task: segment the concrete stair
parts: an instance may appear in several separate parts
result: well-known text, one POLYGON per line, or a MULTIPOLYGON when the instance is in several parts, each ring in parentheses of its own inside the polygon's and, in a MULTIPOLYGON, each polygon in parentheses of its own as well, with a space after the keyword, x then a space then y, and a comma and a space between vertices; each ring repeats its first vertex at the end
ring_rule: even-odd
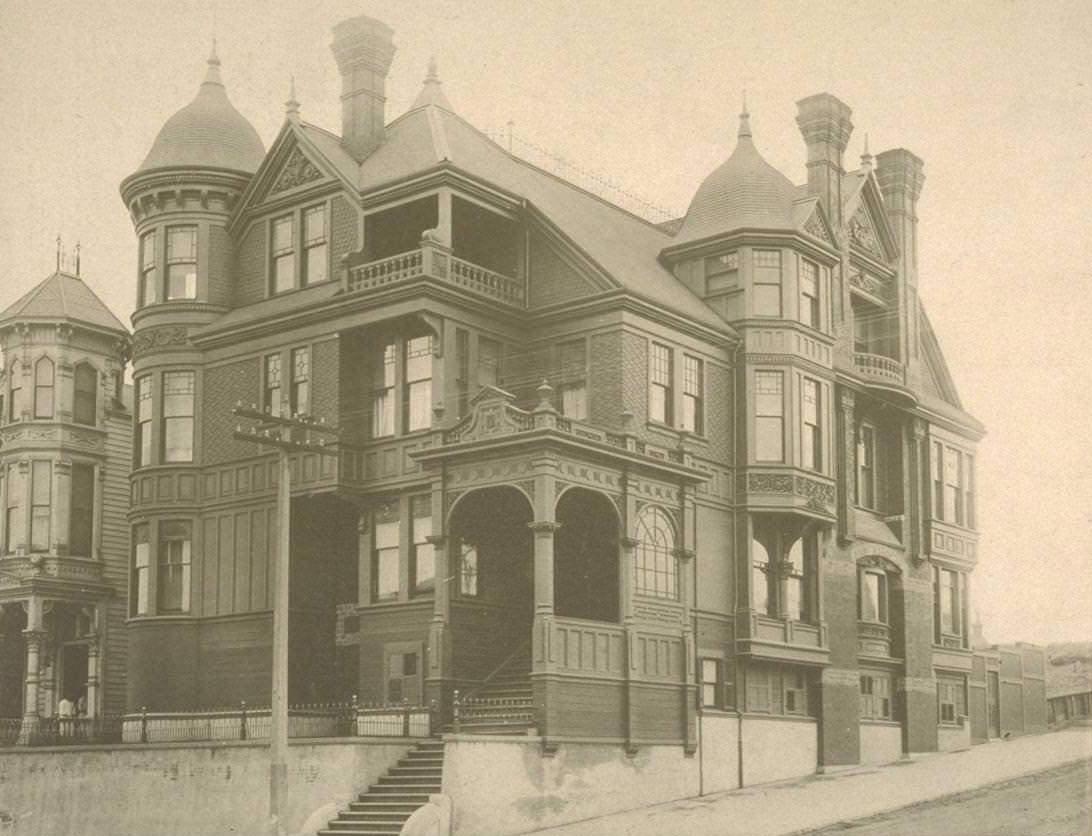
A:
POLYGON ((381 836, 399 833, 412 813, 429 801, 429 795, 441 793, 444 746, 443 741, 430 741, 420 743, 355 801, 324 829, 319 831, 319 836, 381 836))

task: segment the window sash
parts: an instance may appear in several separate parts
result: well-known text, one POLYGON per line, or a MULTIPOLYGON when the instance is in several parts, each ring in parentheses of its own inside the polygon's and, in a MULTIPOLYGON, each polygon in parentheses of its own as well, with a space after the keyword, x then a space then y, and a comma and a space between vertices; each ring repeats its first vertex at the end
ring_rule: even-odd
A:
POLYGON ((634 573, 635 593, 639 595, 674 600, 678 598, 678 567, 674 552, 675 534, 663 511, 655 506, 647 506, 638 517, 636 529, 638 542, 634 552, 634 573))
POLYGON ((266 356, 264 365, 263 408, 274 415, 280 415, 282 409, 281 390, 281 359, 280 354, 272 354, 266 356))
POLYGON ((584 381, 564 385, 560 388, 561 402, 561 409, 563 416, 575 420, 586 420, 587 415, 586 398, 586 387, 584 381))
POLYGON ((683 363, 683 376, 682 429, 700 435, 704 433, 703 406, 703 392, 704 388, 703 371, 703 360, 684 354, 683 363))
POLYGON ((31 462, 31 525, 30 552, 49 552, 51 541, 52 466, 50 461, 35 460, 31 462))
POLYGON ((95 491, 95 466, 83 464, 73 464, 71 473, 70 494, 69 548, 69 554, 86 557, 93 557, 93 515, 95 491))
POLYGON ((776 250, 757 250, 753 251, 753 306, 755 317, 778 317, 782 316, 781 291, 781 252, 776 250))
POLYGON ((80 424, 89 425, 95 425, 97 417, 97 397, 98 379, 97 370, 85 363, 81 363, 76 366, 74 374, 74 388, 73 421, 80 424))
POLYGON ((135 381, 136 395, 136 437, 134 441, 134 458, 136 466, 151 465, 152 451, 151 423, 152 419, 152 389, 150 376, 140 377, 135 381))
POLYGON ((477 548, 469 542, 460 542, 459 560, 460 595, 471 597, 476 597, 479 593, 479 558, 477 548))
POLYGON ((714 658, 704 658, 700 659, 701 693, 702 706, 710 708, 723 708, 724 704, 721 668, 722 670, 722 660, 714 658))
POLYGON ((290 356, 292 379, 290 393, 290 408, 293 415, 309 415, 311 410, 310 397, 310 374, 311 360, 309 347, 292 349, 290 356))
POLYGON ((857 503, 862 507, 875 510, 876 506, 875 473, 875 433, 872 427, 865 425, 861 425, 858 430, 857 453, 857 503))
POLYGON ((805 259, 801 259, 799 276, 800 286, 800 322, 813 328, 819 328, 819 273, 818 266, 814 263, 805 259))
POLYGON ((376 600, 396 598, 401 590, 400 575, 400 523, 394 510, 386 514, 382 521, 377 519, 373 528, 374 546, 374 556, 373 565, 374 569, 373 592, 376 600))
POLYGON ((315 284, 328 280, 327 214, 325 206, 318 206, 304 211, 303 218, 304 240, 304 271, 303 282, 305 286, 315 284))
POLYGON ((879 623, 887 623, 887 607, 886 576, 880 572, 866 571, 860 574, 859 616, 861 620, 879 623))
POLYGON ((802 415, 803 427, 802 450, 802 464, 804 468, 818 471, 822 469, 822 456, 821 395, 819 383, 806 377, 803 381, 802 397, 802 415))
POLYGON ((188 612, 190 608, 190 582, 192 531, 190 523, 182 521, 169 521, 161 524, 158 561, 158 610, 165 612, 188 612))
POLYGON ((35 365, 35 380, 34 417, 42 419, 52 418, 54 413, 54 396, 55 370, 53 362, 48 358, 40 358, 35 365))
POLYGON ((158 276, 156 253, 156 232, 149 232, 141 237, 140 299, 139 305, 144 306, 154 303, 156 299, 157 276, 158 276))
POLYGON ((163 376, 163 392, 162 396, 163 458, 164 462, 187 462, 193 460, 194 446, 194 420, 195 372, 165 372, 163 376))
POLYGON ((670 425, 672 421, 673 382, 672 351, 669 347, 653 342, 650 347, 649 364, 649 420, 670 425))
POLYGON ((10 421, 19 421, 22 417, 23 406, 22 389, 23 379, 22 364, 17 360, 12 363, 9 372, 9 413, 8 417, 10 421))
POLYGON ((497 386, 500 378, 499 372, 501 359, 501 346, 497 341, 485 338, 478 338, 478 384, 480 388, 488 385, 497 386))
POLYGON ((375 438, 389 436, 394 434, 395 405, 393 391, 395 385, 397 354, 397 347, 393 342, 382 346, 375 356, 376 364, 373 370, 373 379, 375 383, 373 389, 372 434, 375 438))
POLYGON ((413 589, 417 592, 431 590, 435 585, 435 551, 428 539, 432 532, 431 497, 427 496, 415 497, 411 500, 413 554, 412 568, 413 572, 413 589))
POLYGON ((19 464, 9 464, 7 472, 7 504, 5 526, 5 552, 9 554, 14 553, 18 545, 25 543, 25 510, 23 506, 26 490, 26 476, 19 464))
POLYGON ((133 554, 132 611, 134 615, 147 615, 150 598, 150 556, 149 527, 146 523, 135 526, 133 532, 134 550, 133 554))

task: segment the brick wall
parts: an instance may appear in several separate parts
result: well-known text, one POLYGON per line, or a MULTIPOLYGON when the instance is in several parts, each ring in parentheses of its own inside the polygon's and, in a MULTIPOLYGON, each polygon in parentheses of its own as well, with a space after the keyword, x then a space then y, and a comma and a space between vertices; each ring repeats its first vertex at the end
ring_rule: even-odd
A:
POLYGON ((247 404, 259 402, 261 398, 260 387, 260 363, 258 358, 248 358, 231 364, 207 368, 204 373, 199 425, 201 429, 203 449, 203 464, 211 465, 255 455, 254 444, 233 439, 232 435, 238 422, 231 410, 239 400, 247 404))
POLYGON ((312 374, 313 378, 312 409, 313 417, 325 419, 327 423, 336 424, 338 419, 340 354, 338 339, 334 339, 314 344, 312 351, 312 374))
POLYGON ((623 408, 622 351, 622 336, 621 331, 595 335, 590 339, 589 352, 588 416, 590 423, 616 428, 620 427, 620 414, 623 408))
POLYGON ((232 264, 232 249, 231 242, 225 227, 213 225, 209 230, 209 300, 212 304, 228 306, 232 303, 232 295, 230 280, 232 264))
POLYGON ((246 232, 238 244, 236 256, 235 282, 233 300, 236 307, 247 305, 265 299, 266 291, 265 277, 266 225, 260 222, 252 225, 246 232))
POLYGON ((342 257, 349 253, 357 250, 360 246, 358 232, 359 223, 357 211, 343 195, 336 195, 331 202, 331 222, 330 226, 331 244, 331 277, 338 278, 339 272, 339 267, 342 257))

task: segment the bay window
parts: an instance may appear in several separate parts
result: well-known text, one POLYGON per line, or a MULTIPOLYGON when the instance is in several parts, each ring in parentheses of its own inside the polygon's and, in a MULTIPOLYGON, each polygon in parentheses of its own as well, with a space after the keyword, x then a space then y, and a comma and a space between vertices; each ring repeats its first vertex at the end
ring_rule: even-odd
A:
POLYGON ((778 317, 782 316, 781 299, 781 253, 777 250, 763 250, 755 249, 753 253, 753 305, 754 315, 760 317, 778 317))
POLYGON ((197 295, 197 228, 193 226, 167 228, 167 270, 165 299, 169 301, 187 299, 195 299, 197 295))
POLYGON ((666 346, 652 342, 650 349, 649 374, 649 420, 661 424, 671 425, 673 416, 673 387, 672 350, 666 346))
POLYGON ((372 437, 377 438, 393 435, 395 427, 395 398, 397 347, 395 343, 388 343, 380 347, 374 356, 372 406, 372 437))
POLYGON ((405 404, 406 408, 405 431, 410 432, 429 428, 431 424, 432 394, 432 340, 430 336, 422 336, 407 340, 405 344, 406 361, 405 366, 405 404))
POLYGON ((42 357, 35 363, 34 414, 34 418, 52 418, 54 413, 55 368, 51 359, 47 357, 42 357))
POLYGON ((755 461, 782 462, 784 458, 783 439, 783 417, 784 413, 783 392, 783 373, 779 371, 755 371, 755 461))
POLYGON ((93 513, 95 497, 95 469, 93 465, 74 463, 71 470, 69 537, 69 553, 80 557, 93 557, 93 513))
POLYGON ((188 612, 190 607, 190 582, 192 539, 192 524, 188 521, 165 521, 160 524, 160 533, 157 568, 158 576, 158 596, 157 600, 159 612, 188 612))
POLYGON ((888 624, 888 604, 886 575, 883 571, 870 569, 861 571, 858 576, 858 618, 863 621, 888 624))
POLYGON ((972 455, 935 439, 932 443, 930 461, 932 476, 934 518, 939 520, 973 528, 975 524, 974 469, 974 459, 972 455))
POLYGON ((412 587, 415 593, 431 590, 435 587, 435 558, 434 547, 428 539, 432 533, 431 497, 427 495, 411 498, 412 542, 411 569, 412 587))
POLYGON ((144 522, 133 527, 133 564, 130 597, 130 615, 144 615, 148 613, 150 590, 150 556, 149 525, 144 522))
POLYGON ((935 643, 967 647, 967 624, 968 600, 966 576, 961 572, 934 566, 934 615, 935 643))
POLYGON ((706 294, 712 294, 734 289, 738 283, 738 252, 734 251, 706 258, 704 263, 705 275, 705 288, 706 294))
POLYGON ((97 404, 98 374, 94 367, 87 363, 80 363, 75 366, 74 378, 73 422, 92 426, 96 424, 97 416, 97 404))
POLYGON ((195 371, 178 371, 163 373, 162 416, 163 462, 189 462, 193 460, 194 440, 195 371))
POLYGON ((30 552, 48 552, 51 544, 52 465, 50 461, 36 460, 31 463, 31 521, 30 552))
POLYGON ((25 511, 24 502, 26 490, 25 480, 25 474, 19 463, 7 465, 7 486, 4 551, 8 554, 14 554, 20 545, 25 545, 25 511))
POLYGON ((819 268, 814 262, 801 258, 799 262, 799 278, 800 290, 799 307, 800 321, 804 324, 817 330, 820 326, 820 311, 819 268))
POLYGON ((700 435, 704 434, 703 395, 703 360, 687 355, 683 356, 683 384, 681 429, 700 435))
POLYGON ((136 429, 134 441, 134 464, 139 467, 151 464, 152 452, 152 435, 151 431, 152 413, 152 380, 151 375, 135 379, 136 400, 136 429))
POLYGON ((820 472, 823 466, 822 445, 822 415, 821 392, 818 382, 809 378, 804 378, 802 382, 801 403, 802 429, 802 459, 801 464, 803 468, 820 472))
POLYGON ((158 271, 157 266, 157 249, 156 244, 157 232, 153 230, 142 235, 140 239, 140 251, 141 261, 138 300, 138 308, 157 302, 158 271))
POLYGON ((399 596, 400 588, 400 521, 397 503, 392 502, 375 511, 373 517, 373 534, 372 587, 373 599, 377 601, 395 599, 399 596))

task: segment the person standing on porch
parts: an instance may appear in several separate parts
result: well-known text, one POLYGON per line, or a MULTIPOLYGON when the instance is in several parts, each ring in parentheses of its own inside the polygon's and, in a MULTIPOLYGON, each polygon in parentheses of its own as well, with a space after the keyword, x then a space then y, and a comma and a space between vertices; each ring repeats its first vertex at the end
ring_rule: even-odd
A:
POLYGON ((74 723, 73 718, 75 705, 65 694, 62 698, 58 706, 59 731, 62 736, 72 736, 74 729, 74 723))

